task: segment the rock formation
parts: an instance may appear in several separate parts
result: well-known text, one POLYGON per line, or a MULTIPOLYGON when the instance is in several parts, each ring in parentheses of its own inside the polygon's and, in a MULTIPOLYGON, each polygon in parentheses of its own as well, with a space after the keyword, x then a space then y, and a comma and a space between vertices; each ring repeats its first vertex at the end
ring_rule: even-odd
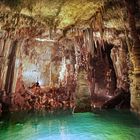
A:
POLYGON ((132 110, 140 114, 140 46, 139 48, 140 41, 139 37, 140 23, 139 19, 140 15, 140 2, 137 0, 94 0, 90 1, 86 0, 51 0, 53 1, 45 0, 12 0, 1 0, 0 3, 0 84, 1 99, 5 94, 11 99, 9 102, 11 110, 35 109, 44 108, 51 110, 50 108, 58 108, 75 108, 78 110, 89 110, 90 107, 95 108, 100 108, 113 99, 119 96, 118 91, 120 90, 131 95, 130 100, 132 110))

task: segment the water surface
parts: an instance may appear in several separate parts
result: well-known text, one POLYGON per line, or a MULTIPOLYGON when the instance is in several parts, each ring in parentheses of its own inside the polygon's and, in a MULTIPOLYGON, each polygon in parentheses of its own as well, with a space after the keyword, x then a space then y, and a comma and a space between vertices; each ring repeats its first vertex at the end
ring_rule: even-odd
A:
POLYGON ((110 111, 101 111, 97 113, 76 113, 72 115, 70 114, 63 113, 51 115, 42 114, 28 113, 23 112, 19 113, 14 113, 1 119, 0 122, 0 140, 140 140, 140 119, 130 112, 128 111, 118 111, 112 110, 110 111))

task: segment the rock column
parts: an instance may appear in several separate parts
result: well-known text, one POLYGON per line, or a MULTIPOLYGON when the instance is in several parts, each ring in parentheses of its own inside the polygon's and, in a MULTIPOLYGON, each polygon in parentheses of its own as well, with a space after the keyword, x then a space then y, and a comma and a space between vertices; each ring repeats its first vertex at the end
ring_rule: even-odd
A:
POLYGON ((135 17, 134 18, 135 11, 135 7, 133 3, 133 1, 131 1, 125 0, 125 4, 127 9, 128 15, 128 21, 130 34, 133 42, 133 44, 132 48, 129 53, 130 53, 130 59, 132 63, 133 69, 131 71, 132 74, 130 76, 130 84, 131 100, 131 104, 132 110, 138 113, 139 115, 140 113, 140 41, 137 31, 135 17))

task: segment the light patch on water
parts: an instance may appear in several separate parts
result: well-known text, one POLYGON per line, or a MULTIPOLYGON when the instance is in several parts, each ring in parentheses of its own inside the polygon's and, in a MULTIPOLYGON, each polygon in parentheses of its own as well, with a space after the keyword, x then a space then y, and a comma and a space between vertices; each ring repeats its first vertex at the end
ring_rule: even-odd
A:
POLYGON ((93 113, 77 113, 73 115, 64 115, 62 114, 57 116, 57 115, 48 116, 46 115, 40 116, 32 114, 28 114, 20 115, 20 113, 16 114, 16 119, 18 119, 18 123, 13 123, 13 121, 17 121, 12 118, 11 117, 11 121, 7 121, 2 124, 0 124, 0 140, 54 140, 139 140, 140 136, 140 120, 135 116, 129 112, 123 112, 115 111, 117 112, 112 111, 108 112, 104 111, 105 112, 98 112, 98 115, 97 115, 93 113), (20 119, 21 122, 19 122, 20 119), (20 116, 19 118, 17 117, 20 116))

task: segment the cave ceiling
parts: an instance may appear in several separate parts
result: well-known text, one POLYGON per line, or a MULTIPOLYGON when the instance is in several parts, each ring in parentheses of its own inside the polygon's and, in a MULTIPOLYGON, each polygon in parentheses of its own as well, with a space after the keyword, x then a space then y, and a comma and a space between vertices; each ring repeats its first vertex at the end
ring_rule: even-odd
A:
MULTIPOLYGON (((98 30, 101 32, 106 29, 114 29, 119 31, 123 31, 124 27, 128 27, 127 20, 127 14, 123 1, 117 0, 0 0, 0 29, 3 30, 14 30, 14 31, 18 29, 22 32, 22 28, 24 30, 25 36, 22 33, 22 37, 27 36, 25 32, 29 32, 28 33, 29 36, 36 36, 44 32, 46 36, 49 36, 49 31, 58 29, 62 31, 64 33, 63 34, 68 30, 74 27, 77 28, 83 29, 88 28, 92 26, 94 30, 98 30)), ((139 15, 136 15, 137 21, 137 26, 139 26, 139 15)), ((55 32, 56 35, 60 37, 62 33, 58 32, 55 32)))
POLYGON ((105 1, 99 0, 12 0, 3 0, 2 4, 1 5, 1 10, 2 8, 4 9, 0 11, 8 11, 17 12, 24 15, 35 18, 41 21, 47 22, 51 25, 56 23, 58 28, 63 28, 76 23, 77 22, 79 22, 87 20, 95 14, 98 10, 100 8, 103 6, 105 1))

